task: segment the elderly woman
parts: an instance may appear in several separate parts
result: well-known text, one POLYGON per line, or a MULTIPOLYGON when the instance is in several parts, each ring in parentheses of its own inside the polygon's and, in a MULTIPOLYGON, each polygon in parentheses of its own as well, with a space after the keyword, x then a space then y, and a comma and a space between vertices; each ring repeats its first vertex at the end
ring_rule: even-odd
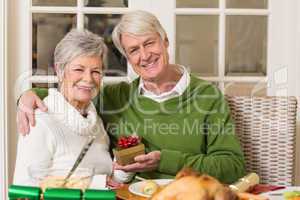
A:
POLYGON ((26 137, 19 137, 16 165, 14 179, 14 184, 36 185, 28 171, 29 167, 34 166, 41 169, 71 169, 82 148, 93 135, 96 138, 79 166, 81 168, 94 168, 96 174, 104 174, 111 175, 112 171, 112 161, 108 150, 109 146, 109 139, 103 127, 103 123, 97 115, 96 109, 91 101, 98 93, 100 88, 105 57, 107 52, 107 48, 102 38, 86 30, 72 30, 60 41, 55 50, 54 56, 55 68, 59 82, 59 89, 49 89, 49 96, 43 100, 49 109, 47 113, 36 110, 36 126, 31 128, 30 134, 26 137))

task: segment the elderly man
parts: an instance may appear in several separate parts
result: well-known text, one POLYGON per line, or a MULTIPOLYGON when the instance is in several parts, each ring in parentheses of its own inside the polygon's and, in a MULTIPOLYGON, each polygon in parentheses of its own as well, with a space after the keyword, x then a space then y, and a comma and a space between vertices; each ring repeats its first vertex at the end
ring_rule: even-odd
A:
MULTIPOLYGON (((234 133, 234 128, 226 101, 220 91, 215 86, 188 73, 187 69, 183 66, 169 63, 168 47, 169 43, 166 33, 155 16, 145 11, 134 11, 124 15, 112 33, 114 44, 128 60, 139 77, 131 83, 121 83, 104 87, 99 97, 95 102, 99 112, 113 141, 121 135, 139 134, 146 147, 146 154, 135 157, 135 163, 124 166, 116 165, 115 168, 130 172, 138 172, 140 176, 147 178, 172 178, 182 167, 190 167, 202 173, 206 173, 215 177, 225 183, 231 183, 244 175, 244 158, 238 141, 234 133)), ((20 99, 20 107, 27 108, 19 110, 19 130, 24 133, 28 132, 28 120, 34 125, 34 117, 31 110, 36 107, 44 108, 41 101, 32 91, 28 91, 20 99)), ((42 98, 48 93, 40 89, 35 91, 42 98)))

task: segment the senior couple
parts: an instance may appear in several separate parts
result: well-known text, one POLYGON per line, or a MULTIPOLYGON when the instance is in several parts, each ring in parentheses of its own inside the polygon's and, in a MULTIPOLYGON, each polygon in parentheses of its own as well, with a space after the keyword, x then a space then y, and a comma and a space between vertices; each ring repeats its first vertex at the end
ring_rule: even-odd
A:
POLYGON ((73 30, 67 34, 57 46, 54 53, 55 68, 59 81, 59 88, 46 90, 40 89, 25 92, 19 102, 18 120, 19 132, 24 133, 30 133, 25 137, 19 137, 14 183, 28 183, 29 176, 25 168, 35 162, 47 163, 47 168, 71 167, 87 139, 91 134, 97 137, 80 165, 95 167, 97 174, 108 174, 108 185, 119 186, 119 183, 131 181, 134 174, 147 178, 173 178, 182 167, 190 167, 202 173, 208 174, 217 178, 224 183, 232 183, 245 174, 244 157, 234 131, 234 127, 227 104, 222 94, 215 86, 190 74, 184 66, 169 63, 168 47, 169 43, 166 33, 156 17, 150 13, 143 11, 133 11, 124 15, 116 26, 112 34, 113 42, 118 49, 127 59, 139 77, 130 83, 122 82, 118 84, 102 86, 100 90, 106 54, 106 47, 101 38, 87 31, 73 30), (139 134, 146 148, 146 154, 135 157, 135 163, 123 166, 116 164, 110 156, 109 149, 114 147, 119 136, 124 135, 139 134))

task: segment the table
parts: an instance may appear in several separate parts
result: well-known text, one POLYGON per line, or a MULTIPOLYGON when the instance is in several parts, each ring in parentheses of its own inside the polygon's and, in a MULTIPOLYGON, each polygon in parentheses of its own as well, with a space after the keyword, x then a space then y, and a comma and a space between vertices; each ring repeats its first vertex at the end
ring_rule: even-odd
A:
POLYGON ((284 189, 274 191, 270 192, 268 192, 261 195, 267 197, 270 199, 268 200, 281 200, 285 199, 283 197, 283 193, 287 191, 300 191, 300 186, 289 186, 291 187, 287 187, 284 189))
MULTIPOLYGON (((147 200, 147 198, 136 195, 133 194, 128 191, 128 186, 130 185, 125 185, 125 186, 121 188, 116 190, 117 198, 120 200, 147 200)), ((292 187, 287 187, 284 189, 274 191, 265 193, 260 195, 270 198, 268 199, 271 200, 282 200, 283 198, 283 196, 279 194, 281 194, 286 191, 296 191, 294 190, 300 191, 300 186, 290 186, 292 187)))

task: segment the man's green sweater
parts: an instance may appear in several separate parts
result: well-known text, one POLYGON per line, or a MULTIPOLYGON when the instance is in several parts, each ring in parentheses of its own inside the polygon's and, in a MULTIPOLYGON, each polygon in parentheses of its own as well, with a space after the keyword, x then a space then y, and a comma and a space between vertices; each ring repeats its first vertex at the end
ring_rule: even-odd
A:
MULTIPOLYGON (((103 120, 114 145, 119 135, 124 135, 137 134, 142 137, 142 142, 145 144, 147 152, 157 150, 161 151, 161 157, 159 166, 157 170, 152 172, 146 172, 139 174, 146 178, 169 178, 174 176, 178 171, 184 167, 190 167, 200 172, 214 176, 224 183, 232 183, 244 175, 244 158, 238 141, 234 132, 234 125, 231 119, 228 106, 222 94, 216 87, 209 83, 199 79, 192 75, 189 86, 181 96, 170 99, 160 103, 139 94, 138 90, 139 78, 131 83, 121 83, 114 85, 105 86, 100 95, 95 101, 96 106, 103 120)), ((41 94, 41 89, 37 92, 41 94)))

